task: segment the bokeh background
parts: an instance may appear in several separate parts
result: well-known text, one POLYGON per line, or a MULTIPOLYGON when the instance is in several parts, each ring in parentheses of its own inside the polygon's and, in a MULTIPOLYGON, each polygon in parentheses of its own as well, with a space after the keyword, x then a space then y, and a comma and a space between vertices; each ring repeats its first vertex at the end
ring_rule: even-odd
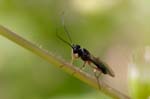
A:
MULTIPOLYGON (((61 18, 62 12, 65 12, 64 17, 65 23, 74 43, 77 43, 88 49, 92 54, 99 57, 110 65, 116 74, 115 79, 104 75, 103 80, 110 85, 126 95, 132 97, 132 99, 150 99, 150 49, 150 11, 150 1, 146 0, 0 0, 0 24, 8 28, 32 42, 52 52, 53 54, 62 58, 69 62, 71 58, 71 49, 66 45, 56 38, 56 28, 57 28, 60 36, 67 40, 68 39, 64 32, 61 22, 61 18)), ((62 71, 25 49, 21 47, 1 36, 0 37, 0 99, 111 99, 111 98, 99 92, 70 75, 62 71)), ((79 60, 73 63, 80 67, 83 62, 79 60)))

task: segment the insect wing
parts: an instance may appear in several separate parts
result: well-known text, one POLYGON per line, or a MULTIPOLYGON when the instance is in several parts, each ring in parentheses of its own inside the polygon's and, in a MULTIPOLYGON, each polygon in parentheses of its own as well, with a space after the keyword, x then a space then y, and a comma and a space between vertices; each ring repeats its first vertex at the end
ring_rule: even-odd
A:
POLYGON ((92 63, 96 65, 98 69, 100 69, 104 74, 108 74, 112 77, 116 76, 115 75, 113 71, 109 66, 109 65, 102 61, 98 58, 91 55, 90 59, 92 63))

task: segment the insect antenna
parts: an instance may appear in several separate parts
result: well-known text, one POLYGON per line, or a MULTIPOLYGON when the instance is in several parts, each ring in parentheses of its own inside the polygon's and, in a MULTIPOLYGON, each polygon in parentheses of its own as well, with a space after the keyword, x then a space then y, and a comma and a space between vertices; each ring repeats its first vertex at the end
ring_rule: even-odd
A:
POLYGON ((61 17, 63 27, 65 32, 67 35, 72 45, 72 40, 70 34, 67 29, 64 21, 64 11, 62 14, 62 19, 61 17))
POLYGON ((71 44, 70 42, 69 44, 69 42, 65 40, 61 37, 58 35, 57 28, 56 31, 56 35, 58 39, 59 39, 68 45, 72 48, 73 48, 71 44))

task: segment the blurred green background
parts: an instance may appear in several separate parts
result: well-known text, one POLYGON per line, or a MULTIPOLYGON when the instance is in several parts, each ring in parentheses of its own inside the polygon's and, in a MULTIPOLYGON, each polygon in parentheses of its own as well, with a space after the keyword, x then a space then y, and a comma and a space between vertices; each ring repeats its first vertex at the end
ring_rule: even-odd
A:
MULTIPOLYGON (((128 77, 130 77, 130 72, 129 74, 131 64, 130 63, 132 59, 132 52, 138 48, 144 48, 150 45, 150 40, 150 27, 150 1, 146 0, 77 0, 0 0, 0 24, 8 28, 27 39, 44 48, 48 50, 54 54, 63 58, 69 62, 71 58, 71 49, 66 45, 56 38, 56 28, 58 28, 59 33, 64 39, 68 40, 64 32, 61 22, 61 14, 64 10, 65 14, 65 23, 70 33, 73 42, 77 43, 90 50, 93 55, 98 56, 107 61, 112 67, 116 75, 115 79, 108 78, 108 83, 113 86, 115 86, 118 90, 135 99, 147 99, 150 95, 150 86, 149 81, 146 80, 146 86, 145 84, 145 80, 140 83, 137 79, 143 77, 140 75, 135 81, 132 75, 130 81, 128 81, 128 77), (137 91, 144 87, 148 88, 142 93, 137 91), (128 85, 129 82, 133 83, 128 85), (133 89, 136 88, 136 91, 133 89), (140 87, 136 87, 140 85, 140 87)), ((32 53, 10 41, 1 36, 0 37, 0 99, 110 99, 110 98, 87 85, 70 75, 69 75, 43 60, 32 53)), ((83 63, 80 59, 74 63, 79 66, 83 63)), ((141 66, 137 66, 136 68, 141 70, 141 66)), ((143 76, 147 77, 149 74, 143 76)), ((140 72, 138 73, 143 73, 144 71, 140 72)), ((135 63, 138 61, 136 59, 135 63)))

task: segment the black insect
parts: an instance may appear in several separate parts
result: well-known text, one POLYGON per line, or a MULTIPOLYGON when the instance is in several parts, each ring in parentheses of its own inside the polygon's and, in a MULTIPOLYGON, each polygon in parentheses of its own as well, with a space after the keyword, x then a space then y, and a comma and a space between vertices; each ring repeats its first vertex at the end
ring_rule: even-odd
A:
POLYGON ((71 43, 69 43, 69 42, 65 40, 56 33, 58 38, 64 42, 65 43, 69 45, 72 49, 73 54, 72 55, 72 59, 71 63, 73 62, 74 58, 81 58, 84 62, 83 66, 81 68, 85 67, 86 62, 87 63, 94 68, 94 72, 99 71, 101 72, 99 73, 107 74, 111 76, 112 77, 116 76, 115 75, 113 71, 106 63, 102 61, 98 58, 92 55, 87 49, 83 48, 81 48, 81 46, 77 44, 73 44, 72 41, 72 40, 66 27, 63 21, 63 26, 64 30, 68 37, 71 43), (94 65, 93 67, 91 64, 92 62, 94 65))

